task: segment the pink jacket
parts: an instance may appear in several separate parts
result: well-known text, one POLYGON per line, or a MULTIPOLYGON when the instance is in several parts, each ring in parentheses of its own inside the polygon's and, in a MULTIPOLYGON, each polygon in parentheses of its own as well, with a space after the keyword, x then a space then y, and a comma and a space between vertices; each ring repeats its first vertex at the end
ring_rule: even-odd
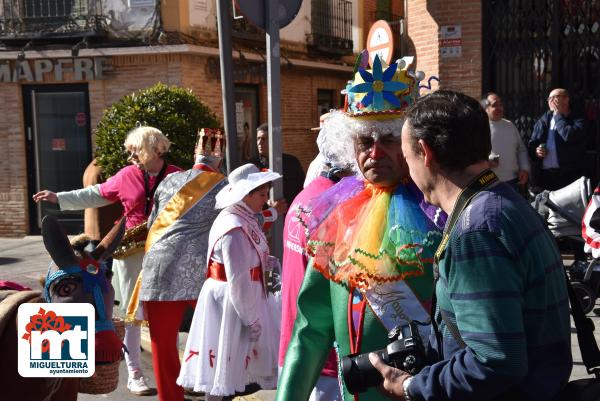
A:
MULTIPOLYGON (((297 297, 302 284, 308 261, 308 257, 305 252, 306 240, 304 228, 296 217, 296 211, 300 205, 306 207, 309 201, 335 184, 326 177, 319 176, 297 195, 293 201, 286 216, 283 237, 284 247, 282 271, 282 311, 279 356, 279 366, 283 366, 289 342, 292 334, 296 313, 297 297)), ((332 349, 321 374, 326 376, 337 377, 337 357, 332 349)))

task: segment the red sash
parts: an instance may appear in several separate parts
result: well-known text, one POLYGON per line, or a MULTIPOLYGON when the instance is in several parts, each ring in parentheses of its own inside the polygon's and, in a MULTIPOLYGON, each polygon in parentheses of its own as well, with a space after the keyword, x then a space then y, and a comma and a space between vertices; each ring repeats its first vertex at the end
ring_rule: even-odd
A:
MULTIPOLYGON (((207 274, 207 278, 211 278, 215 280, 220 281, 226 282, 227 280, 226 273, 224 265, 215 261, 211 259, 211 260, 208 266, 207 274)), ((251 281, 262 282, 262 270, 260 266, 251 268, 249 271, 251 281)))

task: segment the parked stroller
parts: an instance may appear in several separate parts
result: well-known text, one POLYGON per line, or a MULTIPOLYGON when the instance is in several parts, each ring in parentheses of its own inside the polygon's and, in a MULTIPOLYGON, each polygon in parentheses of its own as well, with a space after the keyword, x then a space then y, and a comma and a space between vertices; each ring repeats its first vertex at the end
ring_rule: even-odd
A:
POLYGON ((567 186, 555 191, 543 191, 535 195, 532 205, 547 223, 548 227, 556 239, 561 252, 572 252, 574 262, 566 267, 569 279, 585 313, 591 312, 600 293, 600 259, 594 259, 591 255, 584 252, 584 240, 582 236, 582 220, 593 191, 589 178, 582 177, 567 186))

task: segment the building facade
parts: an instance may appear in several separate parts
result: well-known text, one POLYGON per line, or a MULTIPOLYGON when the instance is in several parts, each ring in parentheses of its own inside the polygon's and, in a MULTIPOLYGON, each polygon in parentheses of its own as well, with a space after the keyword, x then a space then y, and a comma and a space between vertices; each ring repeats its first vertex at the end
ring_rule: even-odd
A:
MULTIPOLYGON (((189 88, 222 120, 223 113, 215 1, 179 1, 160 6, 152 0, 131 0, 124 6, 122 1, 104 2, 101 9, 90 7, 91 1, 76 7, 81 0, 1 0, 0 19, 0 40, 5 47, 0 52, 0 102, 4 117, 0 119, 0 138, 9 150, 0 162, 0 206, 4 211, 0 217, 0 236, 19 236, 38 233, 41 219, 45 214, 58 212, 54 205, 32 203, 31 196, 40 189, 67 190, 81 188, 83 171, 93 158, 94 130, 104 111, 123 96, 159 82, 189 88)), ((318 124, 320 113, 342 105, 340 93, 352 71, 353 55, 358 52, 363 23, 358 3, 343 0, 323 1, 303 1, 297 17, 281 31, 281 114, 283 151, 297 156, 306 168, 317 152, 313 127, 318 124)), ((238 144, 238 157, 242 160, 256 152, 254 139, 249 155, 242 155, 241 144, 246 131, 254 138, 256 127, 267 120, 267 103, 265 34, 233 11, 233 68, 238 144)), ((83 214, 79 212, 61 212, 60 217, 73 234, 83 229, 83 214)))
MULTIPOLYGON (((94 154, 94 129, 105 109, 125 95, 158 82, 189 88, 222 119, 222 104, 215 0, 179 0, 163 3, 149 0, 0 0, 0 111, 0 137, 7 150, 0 160, 0 236, 19 236, 37 232, 41 216, 48 212, 29 200, 38 189, 67 190, 80 187, 82 173, 94 154)), ((343 105, 339 92, 350 75, 356 54, 366 47, 368 31, 375 20, 387 20, 393 32, 394 58, 406 55, 415 56, 415 68, 427 74, 420 93, 441 88, 459 90, 477 98, 492 90, 503 96, 507 118, 513 120, 526 140, 537 117, 547 108, 546 97, 553 87, 567 87, 576 108, 586 117, 589 147, 582 159, 589 176, 599 179, 600 124, 596 123, 600 104, 600 82, 597 78, 600 59, 600 4, 592 0, 464 0, 457 3, 439 0, 304 0, 295 19, 281 30, 281 116, 284 151, 298 156, 305 168, 316 153, 315 134, 310 131, 323 111, 343 105)), ((256 127, 267 119, 266 56, 264 33, 233 9, 233 66, 239 158, 244 159, 241 143, 245 130, 254 136, 256 127)), ((82 214, 63 215, 80 225, 82 214)))

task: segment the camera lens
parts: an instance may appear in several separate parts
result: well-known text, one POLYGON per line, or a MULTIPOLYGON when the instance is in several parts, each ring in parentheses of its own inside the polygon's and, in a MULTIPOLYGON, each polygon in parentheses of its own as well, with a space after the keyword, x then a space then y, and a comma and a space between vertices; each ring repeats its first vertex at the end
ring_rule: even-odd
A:
MULTIPOLYGON (((368 353, 362 354, 353 354, 342 358, 342 372, 345 384, 348 390, 351 394, 356 394, 364 392, 370 387, 378 386, 383 382, 383 378, 379 372, 373 366, 368 358, 368 353)), ((380 356, 385 363, 388 358, 386 350, 373 351, 380 356)))

